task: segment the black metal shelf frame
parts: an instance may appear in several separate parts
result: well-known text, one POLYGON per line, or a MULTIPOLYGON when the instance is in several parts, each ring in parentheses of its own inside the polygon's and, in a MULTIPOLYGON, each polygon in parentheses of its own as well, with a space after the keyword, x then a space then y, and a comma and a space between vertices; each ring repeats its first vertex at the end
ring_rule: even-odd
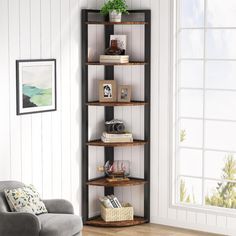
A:
MULTIPOLYGON (((88 141, 88 107, 86 104, 88 100, 88 65, 86 64, 88 60, 88 24, 87 25, 89 13, 99 13, 99 10, 94 10, 82 9, 82 24, 81 28, 82 42, 81 49, 82 63, 81 68, 82 66, 82 218, 85 223, 89 218, 89 191, 87 183, 89 181, 88 176, 88 147, 86 144, 88 141)), ((145 84, 144 88, 146 104, 144 110, 144 139, 148 141, 144 146, 144 179, 148 182, 144 186, 144 217, 149 223, 150 219, 150 113, 151 91, 150 92, 151 83, 151 11, 149 10, 129 10, 130 14, 135 13, 141 13, 145 15, 144 20, 148 24, 144 24, 145 34, 144 46, 145 48, 145 59, 146 64, 139 66, 144 66, 145 70, 144 77, 145 75, 145 84)), ((115 25, 104 25, 105 29, 105 48, 109 48, 110 39, 110 35, 114 34, 114 29, 115 25)), ((105 151, 104 161, 114 161, 114 147, 104 147, 105 151)), ((104 74, 104 78, 109 80, 114 79, 114 66, 105 66, 104 74)), ((114 118, 114 107, 104 107, 104 118, 106 121, 114 118)), ((114 187, 104 187, 104 195, 114 194, 114 187)))

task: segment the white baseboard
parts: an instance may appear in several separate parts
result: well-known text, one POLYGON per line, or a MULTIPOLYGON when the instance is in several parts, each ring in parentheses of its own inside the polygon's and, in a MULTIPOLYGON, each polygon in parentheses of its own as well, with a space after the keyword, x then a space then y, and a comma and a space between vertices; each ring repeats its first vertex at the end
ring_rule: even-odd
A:
POLYGON ((229 229, 218 227, 211 226, 207 225, 191 224, 192 223, 181 222, 176 220, 166 219, 156 217, 152 217, 151 219, 151 223, 164 225, 187 229, 200 231, 209 233, 213 233, 222 235, 231 236, 235 236, 236 234, 235 229, 229 229))

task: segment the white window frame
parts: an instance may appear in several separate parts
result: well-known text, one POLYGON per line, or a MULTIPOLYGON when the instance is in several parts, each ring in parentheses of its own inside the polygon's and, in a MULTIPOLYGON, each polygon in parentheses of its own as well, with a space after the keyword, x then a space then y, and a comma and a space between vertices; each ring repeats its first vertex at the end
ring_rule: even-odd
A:
POLYGON ((205 119, 205 97, 206 91, 231 91, 236 92, 236 89, 206 89, 205 84, 205 77, 206 75, 205 70, 207 61, 236 61, 236 59, 222 59, 206 58, 206 32, 210 29, 232 29, 236 30, 236 27, 207 27, 207 0, 204 0, 204 27, 186 27, 180 28, 180 16, 181 12, 180 3, 181 0, 172 0, 171 3, 171 53, 171 82, 170 89, 171 93, 170 120, 171 127, 170 132, 170 146, 172 158, 171 159, 171 172, 170 206, 173 208, 179 208, 190 209, 197 212, 205 212, 221 213, 227 216, 231 216, 235 217, 236 213, 236 209, 205 205, 205 181, 210 180, 220 182, 229 182, 236 183, 236 181, 211 178, 205 177, 205 164, 204 160, 206 151, 211 151, 232 153, 236 154, 236 150, 227 150, 209 149, 205 148, 205 127, 206 121, 236 122, 236 120, 214 119, 205 119), (202 148, 180 146, 184 149, 202 150, 202 176, 198 177, 189 175, 178 175, 178 158, 177 154, 179 149, 178 143, 179 137, 179 119, 198 120, 203 121, 203 143, 202 148), (180 39, 177 37, 182 30, 190 30, 199 29, 204 30, 204 51, 203 58, 179 58, 179 51, 180 39), (195 91, 203 91, 203 118, 181 117, 178 116, 179 99, 179 91, 187 89, 195 91), (180 88, 178 87, 179 81, 179 71, 178 66, 180 62, 185 60, 186 61, 203 61, 203 88, 192 88, 184 87, 180 88), (202 201, 201 205, 186 203, 182 203, 178 201, 179 193, 178 177, 187 177, 202 180, 202 201))

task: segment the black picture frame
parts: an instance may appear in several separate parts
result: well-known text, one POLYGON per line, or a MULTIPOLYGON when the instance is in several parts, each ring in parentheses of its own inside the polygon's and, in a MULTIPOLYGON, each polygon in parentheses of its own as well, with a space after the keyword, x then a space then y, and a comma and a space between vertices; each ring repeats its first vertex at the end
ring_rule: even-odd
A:
MULTIPOLYGON (((22 60, 16 60, 16 115, 23 115, 37 113, 57 111, 57 86, 56 79, 57 75, 56 70, 56 59, 26 59, 22 60), (37 68, 41 67, 41 73, 45 73, 44 81, 37 80, 39 83, 47 83, 46 77, 50 77, 49 84, 51 81, 51 88, 39 88, 31 84, 30 78, 37 77, 36 71, 33 77, 33 67, 37 68), (24 95, 23 89, 25 85, 23 84, 24 79, 27 80, 27 84, 28 88, 25 90, 29 92, 24 95), (36 100, 36 95, 39 102, 32 102, 33 96, 28 96, 34 92, 32 91, 37 91, 37 94, 34 94, 36 100), (44 96, 48 98, 49 95, 48 101, 45 101, 46 106, 38 103, 43 103, 44 100, 38 96, 44 96), (27 67, 29 68, 31 67, 30 71, 24 71, 27 67), (51 69, 47 71, 46 68, 47 66, 49 68, 50 65, 51 69), (30 72, 32 76, 27 76, 30 72), (44 72, 42 67, 46 70, 44 72)), ((33 83, 37 83, 36 78, 33 83)))

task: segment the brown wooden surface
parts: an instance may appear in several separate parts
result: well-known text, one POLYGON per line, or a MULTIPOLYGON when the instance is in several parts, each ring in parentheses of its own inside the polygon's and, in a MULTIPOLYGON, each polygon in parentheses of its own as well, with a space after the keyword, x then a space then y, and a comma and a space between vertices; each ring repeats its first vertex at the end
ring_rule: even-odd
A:
POLYGON ((113 66, 124 66, 139 65, 143 65, 147 64, 147 62, 141 61, 131 61, 128 63, 101 63, 98 61, 94 62, 86 62, 86 65, 98 65, 113 66))
POLYGON ((128 181, 122 181, 110 182, 106 180, 106 177, 102 178, 101 178, 94 180, 90 180, 92 181, 87 182, 87 185, 98 186, 111 187, 126 186, 130 186, 143 185, 148 182, 147 181, 140 179, 130 178, 130 180, 128 181))
POLYGON ((189 230, 167 226, 159 225, 155 224, 151 224, 147 223, 149 224, 143 224, 131 227, 116 227, 108 228, 104 227, 84 226, 82 232, 83 236, 135 236, 221 236, 218 234, 213 234, 197 231, 189 230))
POLYGON ((90 141, 86 143, 89 146, 98 146, 109 147, 113 147, 130 146, 138 146, 147 144, 148 142, 144 140, 134 140, 133 142, 113 143, 105 143, 100 140, 92 140, 94 141, 90 141))
POLYGON ((143 25, 148 24, 148 22, 142 21, 132 21, 116 22, 100 21, 87 21, 86 24, 94 24, 109 25, 143 25))
POLYGON ((106 106, 110 107, 117 106, 140 106, 145 105, 148 103, 144 101, 139 101, 123 102, 104 102, 94 101, 90 101, 92 102, 87 102, 86 105, 91 106, 106 106))
POLYGON ((148 221, 145 218, 141 217, 134 216, 134 220, 123 221, 113 222, 105 222, 99 215, 99 217, 89 220, 84 223, 87 225, 103 227, 122 227, 138 225, 146 223, 148 221))

